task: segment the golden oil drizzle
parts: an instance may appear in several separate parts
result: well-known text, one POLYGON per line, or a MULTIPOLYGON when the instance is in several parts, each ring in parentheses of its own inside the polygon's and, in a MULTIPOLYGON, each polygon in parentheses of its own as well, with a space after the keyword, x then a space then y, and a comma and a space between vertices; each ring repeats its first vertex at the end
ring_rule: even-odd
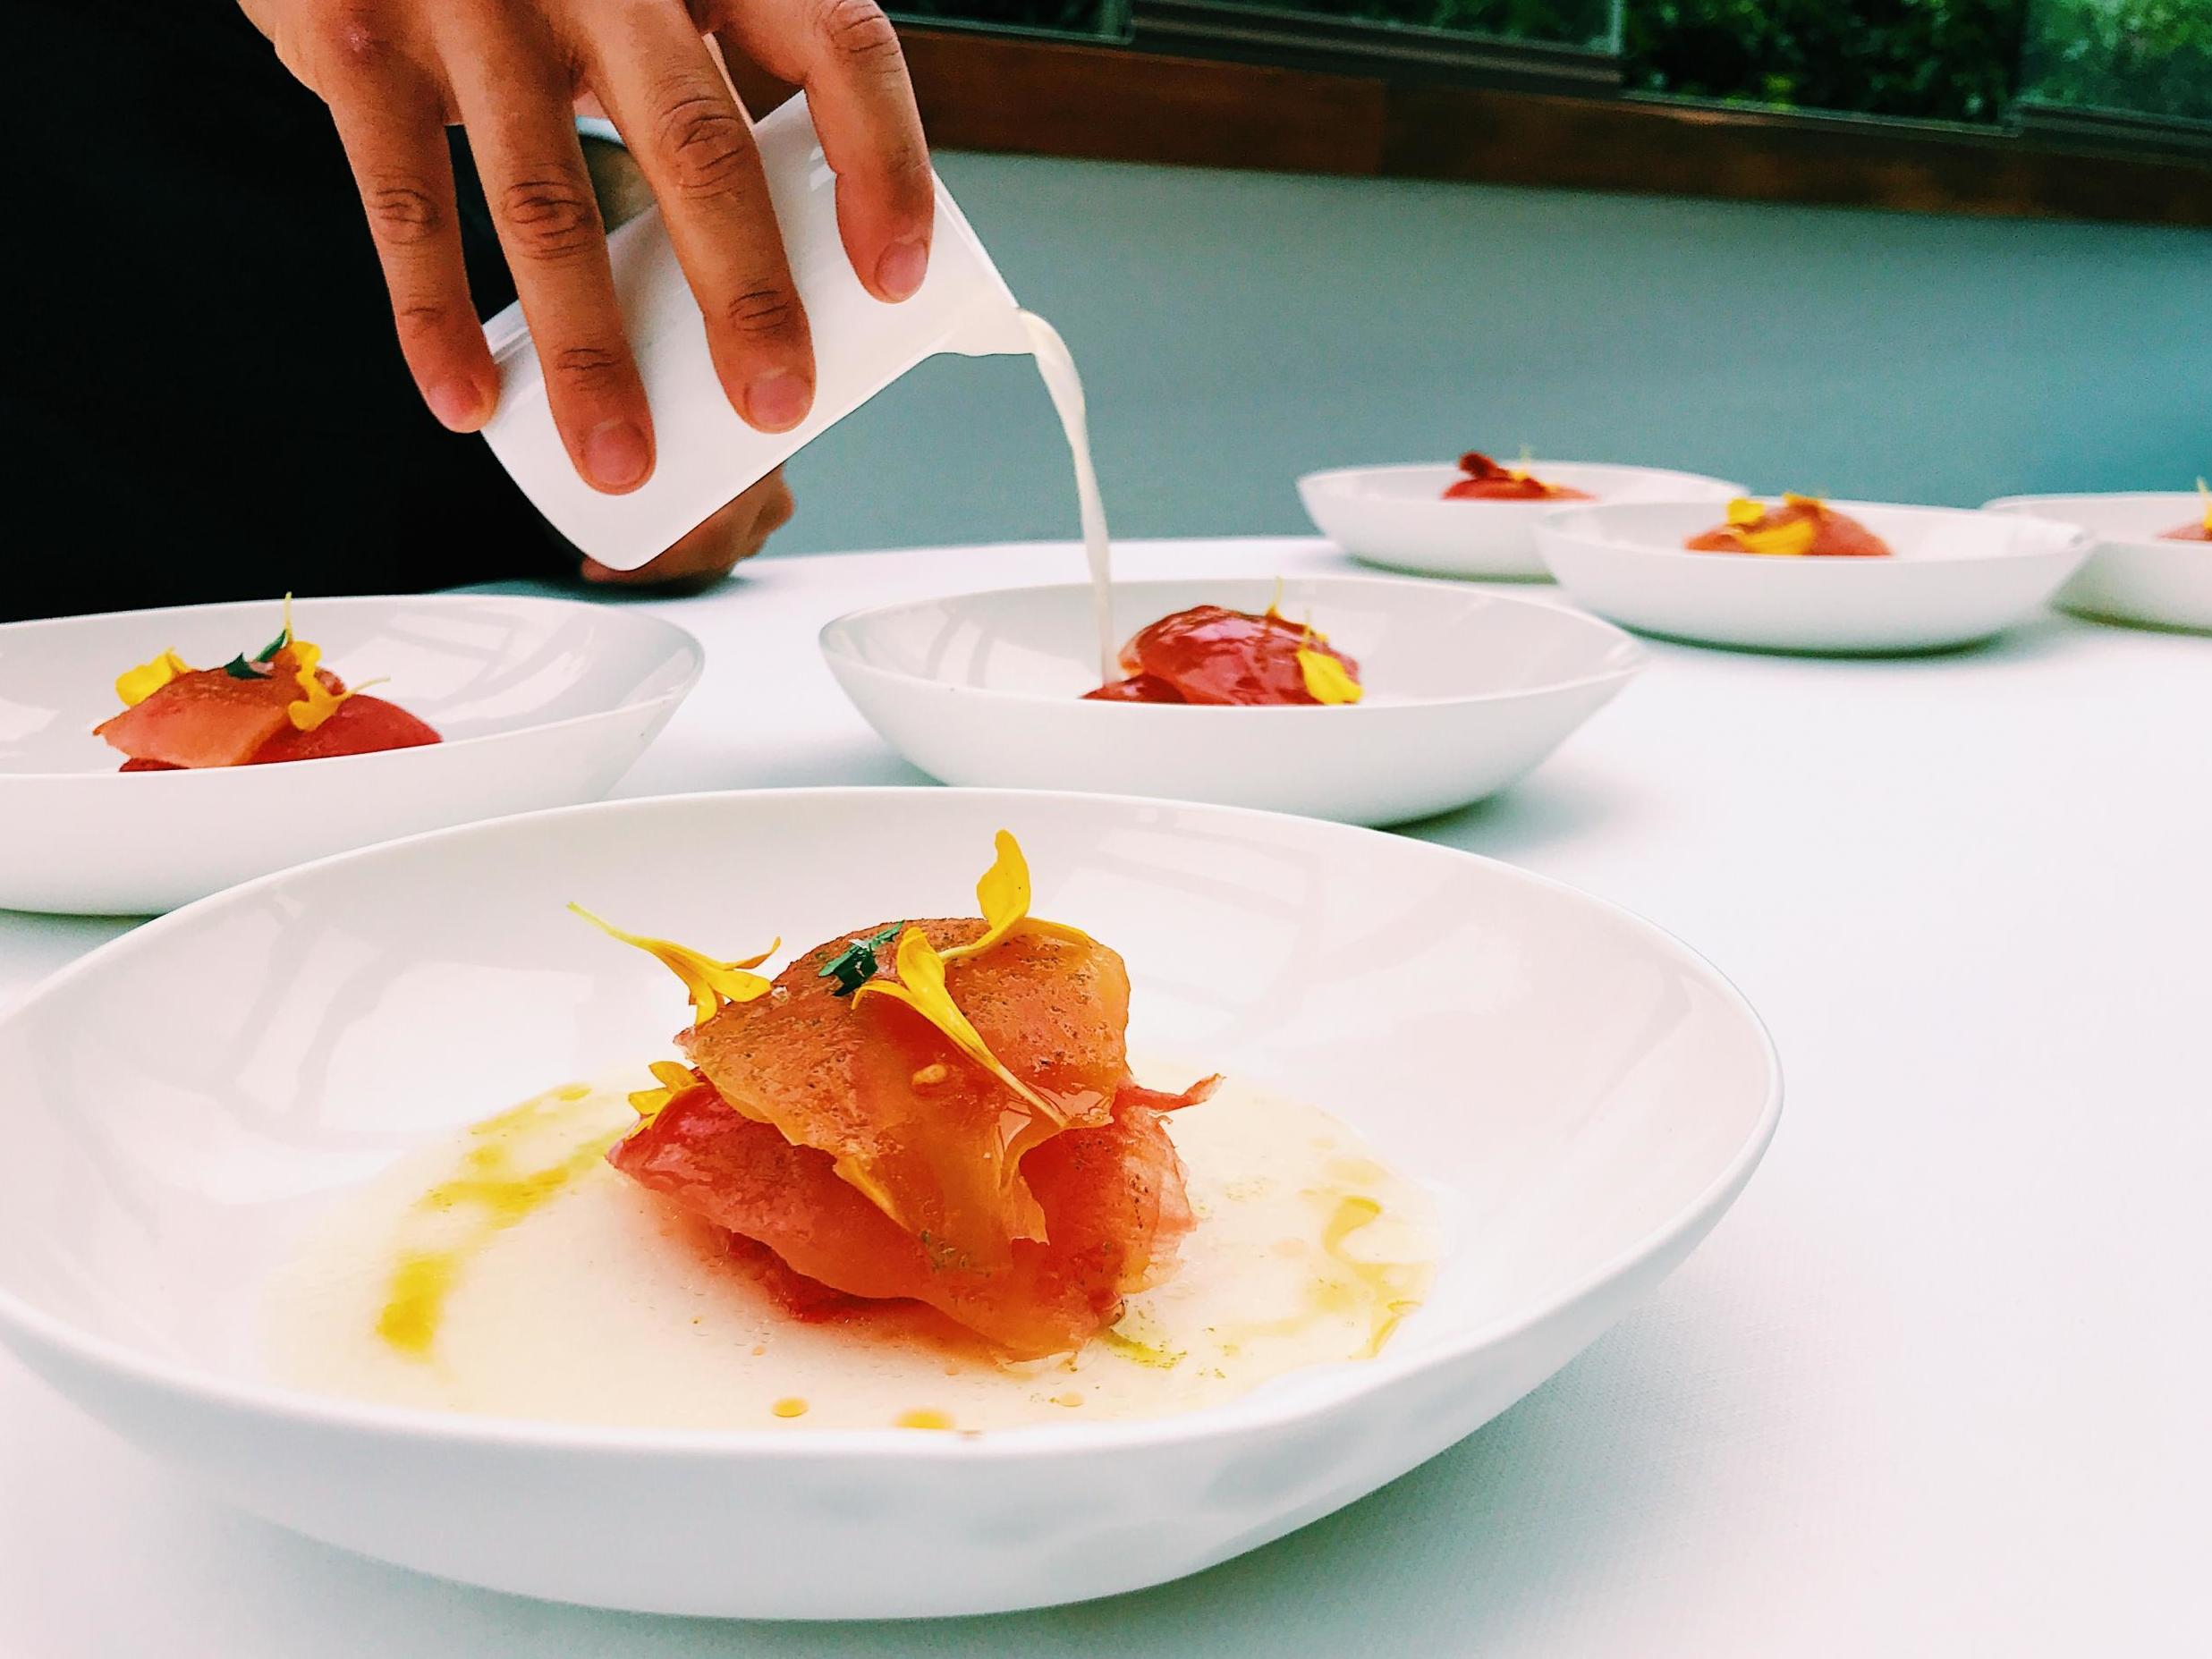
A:
POLYGON ((1384 1212, 1379 1201, 1360 1193, 1340 1196, 1321 1236, 1324 1251, 1352 1275, 1369 1300, 1370 1334, 1357 1357, 1370 1358, 1377 1354, 1404 1316, 1419 1306, 1419 1280, 1426 1275, 1403 1263, 1367 1261, 1346 1253, 1343 1247, 1349 1237, 1377 1221, 1384 1212))
POLYGON ((1185 1356, 1183 1350, 1169 1349, 1154 1322, 1143 1311, 1131 1307, 1117 1324, 1101 1333, 1098 1341, 1111 1351, 1140 1365, 1157 1369, 1174 1369, 1185 1356))
POLYGON ((909 1429, 940 1431, 953 1429, 953 1419, 943 1411, 928 1409, 916 1409, 903 1412, 894 1419, 894 1426, 909 1429))
POLYGON ((779 1418, 795 1418, 805 1415, 809 1409, 809 1402, 802 1398, 793 1396, 778 1399, 770 1407, 771 1414, 779 1418))
MULTIPOLYGON (((1426 1263, 1369 1260, 1346 1249, 1348 1241, 1385 1215, 1384 1204, 1369 1193, 1345 1189, 1379 1184, 1389 1173, 1369 1159, 1338 1156, 1324 1168, 1332 1181, 1344 1185, 1307 1189, 1306 1197, 1322 1207, 1324 1218, 1318 1243, 1326 1265, 1309 1283, 1304 1308, 1278 1319, 1240 1325, 1218 1344, 1224 1357, 1236 1356, 1251 1340, 1297 1336, 1321 1319, 1333 1317, 1367 1323, 1368 1336, 1352 1358, 1367 1359, 1377 1355, 1405 1316, 1418 1307, 1430 1271, 1426 1263)), ((1304 1238, 1286 1237, 1270 1248, 1276 1256, 1297 1257, 1311 1248, 1304 1238)))
POLYGON ((438 1235, 436 1246, 401 1248, 375 1328, 379 1338, 402 1355, 427 1361, 433 1350, 447 1303, 467 1265, 500 1234, 538 1210, 594 1166, 623 1132, 593 1130, 554 1163, 532 1168, 517 1165, 518 1142, 580 1131, 576 1108, 593 1098, 589 1087, 572 1083, 543 1094, 472 1125, 458 1173, 433 1187, 413 1204, 403 1232, 418 1229, 438 1235))

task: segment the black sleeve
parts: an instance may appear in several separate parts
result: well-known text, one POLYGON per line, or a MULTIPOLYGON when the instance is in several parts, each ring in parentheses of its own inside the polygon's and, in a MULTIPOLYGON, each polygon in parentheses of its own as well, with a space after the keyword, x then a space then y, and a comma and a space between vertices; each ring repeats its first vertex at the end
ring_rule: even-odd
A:
MULTIPOLYGON (((10 21, 18 119, 9 140, 14 237, 1 293, 12 359, 0 397, 0 429, 20 517, 0 567, 0 619, 280 594, 419 590, 458 582, 572 572, 574 554, 560 547, 479 438, 447 434, 423 408, 398 350, 378 267, 344 157, 323 104, 286 72, 267 41, 225 0, 30 0, 10 21)), ((470 284, 482 315, 513 297, 460 144, 470 284)))

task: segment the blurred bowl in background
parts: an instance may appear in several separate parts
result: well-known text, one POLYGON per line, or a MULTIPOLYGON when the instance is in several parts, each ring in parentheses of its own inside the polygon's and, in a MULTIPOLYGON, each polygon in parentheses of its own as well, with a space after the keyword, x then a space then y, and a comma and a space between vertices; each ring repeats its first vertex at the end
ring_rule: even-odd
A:
POLYGON ((2158 539, 2204 512, 2203 498, 2193 492, 2006 496, 1986 504, 1985 511, 2036 517, 2080 527, 2095 539, 2084 565, 2059 590, 2053 602, 2066 609, 2096 618, 2184 630, 2212 631, 2212 544, 2158 539))
MULTIPOLYGON (((1081 701, 1098 682, 1092 591, 1088 585, 1005 589, 919 601, 848 614, 825 627, 820 644, 832 672, 861 713, 907 760, 947 783, 1106 791, 1253 807, 1359 824, 1391 824, 1461 806, 1504 788, 1547 757, 1641 668, 1645 653, 1615 628, 1555 604, 1385 578, 1332 577, 1288 580, 1280 596, 1286 614, 1311 618, 1332 643, 1360 661, 1366 698, 1348 707, 1204 707, 1081 701)), ((1257 613, 1277 597, 1274 582, 1250 579, 1114 583, 1114 638, 1123 639, 1162 616, 1207 602, 1257 613)))
MULTIPOLYGON (((1355 467, 1313 473, 1299 479, 1300 496, 1318 530, 1363 563, 1423 574, 1451 577, 1544 580, 1548 574, 1535 544, 1534 526, 1561 502, 1445 500, 1444 490, 1464 476, 1453 463, 1355 467)), ((1513 463, 1547 482, 1577 488, 1598 502, 1725 501, 1746 494, 1743 486, 1699 474, 1627 465, 1534 460, 1513 463)))
POLYGON ((218 664, 270 637, 280 610, 277 599, 69 617, 0 626, 0 908, 71 913, 143 914, 162 911, 270 871, 365 844, 482 818, 600 798, 633 764, 699 679, 703 650, 687 631, 631 608, 525 597, 452 594, 299 600, 292 608, 300 634, 323 647, 324 662, 353 683, 387 677, 389 699, 438 728, 443 741, 413 749, 285 763, 132 774, 92 728, 117 711, 116 674, 172 648, 193 664, 218 664))
POLYGON ((1767 650, 1843 654, 1893 654, 1955 647, 1987 639, 2037 614, 2085 556, 2089 537, 2072 525, 1965 510, 1840 501, 1830 504, 1889 543, 1894 557, 1779 556, 1686 550, 1684 540, 1713 527, 1720 516, 1711 504, 1598 504, 1553 509, 1536 530, 1545 561, 1572 598, 1603 615, 1640 631, 1699 643, 1767 650))

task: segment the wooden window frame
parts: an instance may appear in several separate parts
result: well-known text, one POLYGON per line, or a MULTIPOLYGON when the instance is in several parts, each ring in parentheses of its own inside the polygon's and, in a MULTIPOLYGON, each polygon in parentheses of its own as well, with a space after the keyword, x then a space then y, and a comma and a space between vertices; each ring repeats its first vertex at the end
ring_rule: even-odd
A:
MULTIPOLYGON (((1189 57, 1088 44, 904 25, 900 29, 930 140, 941 148, 1323 174, 1438 180, 1837 206, 1942 214, 2212 226, 2212 158, 2151 154, 2081 138, 1701 105, 1635 97, 1567 96, 1189 57)), ((765 88, 754 95, 757 112, 774 97, 765 88)))

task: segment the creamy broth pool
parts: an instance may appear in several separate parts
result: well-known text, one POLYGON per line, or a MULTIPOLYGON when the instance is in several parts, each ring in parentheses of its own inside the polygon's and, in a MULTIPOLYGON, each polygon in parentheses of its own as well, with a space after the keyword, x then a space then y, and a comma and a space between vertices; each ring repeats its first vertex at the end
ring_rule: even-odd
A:
POLYGON ((1214 1099, 1174 1114, 1171 1126, 1199 1221, 1171 1280, 1131 1299, 1120 1323, 1073 1357, 1008 1364, 931 1311, 905 1303, 816 1325, 797 1321, 728 1255, 722 1235, 618 1174, 601 1155, 637 1122, 625 1096, 653 1082, 645 1072, 550 1090, 408 1157, 343 1200, 272 1287, 267 1310, 270 1362, 281 1380, 318 1392, 417 1408, 602 1424, 708 1428, 899 1426, 979 1431, 1038 1423, 1157 1416, 1222 1402, 1291 1369, 1371 1356, 1426 1293, 1439 1245, 1433 1205, 1418 1186, 1386 1168, 1352 1130, 1320 1110, 1227 1079, 1214 1099))

